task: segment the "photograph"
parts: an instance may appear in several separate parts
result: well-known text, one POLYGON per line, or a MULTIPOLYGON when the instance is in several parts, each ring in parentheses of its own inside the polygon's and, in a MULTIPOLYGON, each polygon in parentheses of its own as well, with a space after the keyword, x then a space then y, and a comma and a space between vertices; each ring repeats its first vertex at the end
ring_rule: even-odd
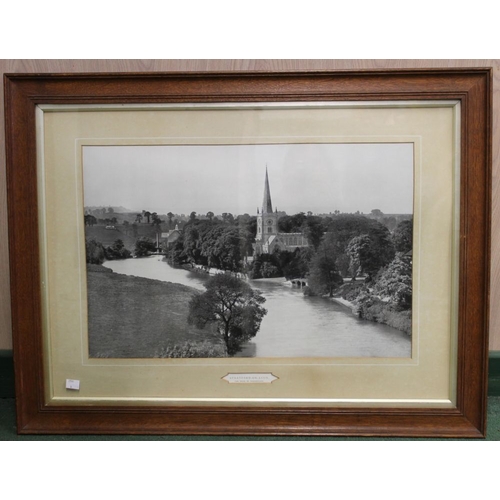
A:
POLYGON ((87 270, 89 358, 220 358, 230 357, 289 358, 346 357, 411 358, 414 155, 412 143, 317 143, 307 144, 83 146, 84 219, 87 270))
POLYGON ((14 361, 19 433, 30 434, 178 435, 481 438, 486 436, 491 204, 491 68, 378 70, 286 71, 107 73, 6 75, 6 121, 13 326, 14 361))

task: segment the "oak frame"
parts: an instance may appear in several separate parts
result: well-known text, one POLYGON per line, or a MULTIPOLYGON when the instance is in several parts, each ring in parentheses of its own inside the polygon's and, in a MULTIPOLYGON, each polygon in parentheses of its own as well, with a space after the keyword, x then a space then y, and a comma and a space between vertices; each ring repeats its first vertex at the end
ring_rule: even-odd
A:
POLYGON ((79 74, 5 75, 6 141, 9 237, 14 359, 16 383, 18 432, 23 434, 66 433, 124 434, 285 435, 453 437, 481 438, 485 436, 486 418, 490 258, 492 69, 470 69, 315 72, 291 73, 221 73, 79 74), (37 170, 35 108, 41 104, 93 104, 235 102, 438 100, 455 99, 461 103, 460 259, 457 376, 457 407, 453 409, 397 408, 258 407, 176 406, 171 407, 145 406, 48 406, 44 400, 44 391, 39 248, 37 215, 32 212, 37 200, 37 170))

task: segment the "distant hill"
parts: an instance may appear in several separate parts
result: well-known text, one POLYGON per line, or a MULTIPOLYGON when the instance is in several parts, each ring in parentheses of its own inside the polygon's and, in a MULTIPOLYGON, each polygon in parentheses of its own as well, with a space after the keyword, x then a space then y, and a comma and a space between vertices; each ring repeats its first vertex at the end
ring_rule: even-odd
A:
POLYGON ((87 213, 87 211, 92 212, 92 211, 106 209, 107 212, 109 208, 112 208, 114 212, 121 213, 137 213, 141 211, 138 211, 134 210, 120 206, 85 206, 84 209, 87 213))

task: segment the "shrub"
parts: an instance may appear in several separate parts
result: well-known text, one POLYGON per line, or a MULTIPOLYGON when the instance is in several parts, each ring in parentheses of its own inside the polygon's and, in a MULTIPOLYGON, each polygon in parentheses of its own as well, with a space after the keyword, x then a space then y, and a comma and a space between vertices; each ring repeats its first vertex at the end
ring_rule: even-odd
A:
POLYGON ((212 344, 206 341, 202 342, 197 342, 187 341, 180 345, 163 347, 155 353, 155 357, 162 358, 209 358, 216 357, 214 358, 227 357, 226 348, 221 344, 212 344))
POLYGON ((412 320, 411 319, 411 310, 398 310, 392 305, 378 299, 367 293, 362 293, 355 302, 357 307, 357 313, 360 318, 384 324, 397 329, 411 335, 412 320))
POLYGON ((107 260, 113 260, 126 259, 131 257, 131 252, 127 249, 126 249, 122 240, 118 239, 110 246, 105 248, 105 256, 107 260))
POLYGON ((156 251, 156 246, 153 240, 147 237, 141 237, 136 241, 134 253, 138 257, 146 256, 156 251))
POLYGON ((86 260, 87 264, 102 264, 105 259, 105 253, 103 245, 99 242, 93 238, 86 241, 86 260))
POLYGON ((374 289, 375 293, 384 299, 388 300, 400 309, 410 309, 412 304, 412 265, 410 259, 399 253, 390 264, 379 272, 374 289))

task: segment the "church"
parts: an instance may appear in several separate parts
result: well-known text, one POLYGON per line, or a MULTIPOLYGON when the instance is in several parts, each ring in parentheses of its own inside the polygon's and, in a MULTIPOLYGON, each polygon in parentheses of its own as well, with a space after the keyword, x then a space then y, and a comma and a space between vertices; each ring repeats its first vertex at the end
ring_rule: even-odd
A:
POLYGON ((278 212, 273 210, 267 168, 266 169, 263 203, 261 209, 257 208, 257 226, 256 241, 254 245, 254 255, 267 254, 282 250, 294 251, 298 248, 308 247, 309 245, 306 237, 301 233, 284 233, 278 231, 278 212))

